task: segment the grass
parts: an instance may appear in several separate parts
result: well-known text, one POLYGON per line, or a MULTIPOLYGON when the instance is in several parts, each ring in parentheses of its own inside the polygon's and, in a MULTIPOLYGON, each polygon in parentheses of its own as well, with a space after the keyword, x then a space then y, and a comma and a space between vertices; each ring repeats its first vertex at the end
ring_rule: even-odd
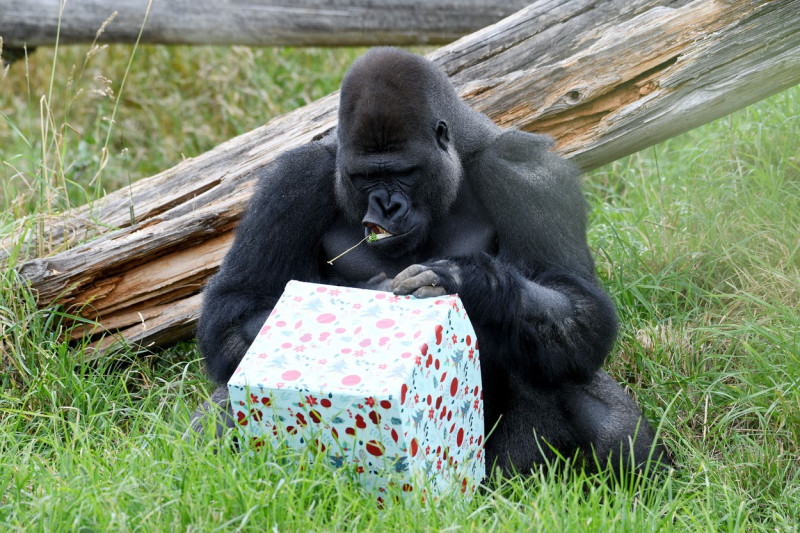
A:
MULTIPOLYGON (((91 361, 84 347, 65 343, 63 314, 37 308, 15 269, 25 259, 12 251, 0 273, 0 530, 144 530, 341 530, 732 531, 796 531, 800 496, 800 161, 796 148, 800 135, 800 86, 732 115, 588 174, 584 184, 592 209, 589 239, 596 252, 598 271, 618 306, 623 329, 608 367, 657 425, 681 469, 656 486, 610 485, 577 472, 539 474, 493 485, 467 503, 449 499, 434 509, 404 501, 381 509, 344 479, 313 464, 289 472, 274 454, 236 454, 205 441, 198 448, 180 439, 190 413, 209 391, 194 342, 154 355, 91 361)), ((343 72, 360 50, 255 50, 244 48, 138 48, 123 88, 119 87, 133 48, 118 46, 42 49, 0 74, 0 237, 35 229, 38 218, 59 213, 165 168, 337 88, 343 72)))

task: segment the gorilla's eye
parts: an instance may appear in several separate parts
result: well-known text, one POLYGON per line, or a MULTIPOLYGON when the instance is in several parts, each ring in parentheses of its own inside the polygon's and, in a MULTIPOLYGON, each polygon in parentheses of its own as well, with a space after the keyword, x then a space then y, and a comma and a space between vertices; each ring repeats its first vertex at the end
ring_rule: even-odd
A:
POLYGON ((408 181, 417 171, 417 167, 411 167, 403 170, 399 170, 393 173, 393 179, 398 180, 408 181))
POLYGON ((374 178, 369 177, 364 174, 351 174, 348 176, 351 182, 357 189, 362 190, 368 189, 374 187, 378 181, 374 178))

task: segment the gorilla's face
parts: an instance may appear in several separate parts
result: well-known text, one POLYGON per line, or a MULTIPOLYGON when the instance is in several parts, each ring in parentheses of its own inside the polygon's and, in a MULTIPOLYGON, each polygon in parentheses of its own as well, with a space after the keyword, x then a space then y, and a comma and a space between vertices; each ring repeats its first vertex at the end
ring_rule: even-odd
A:
POLYGON ((436 221, 445 215, 455 198, 461 178, 461 165, 450 144, 447 126, 443 120, 409 130, 409 124, 391 129, 379 121, 371 120, 367 131, 357 129, 348 136, 351 142, 340 143, 337 182, 337 192, 341 201, 343 195, 347 197, 345 208, 353 219, 359 218, 370 246, 382 254, 395 257, 413 253, 425 245, 436 221), (393 135, 375 134, 392 130, 393 135))
POLYGON ((456 96, 446 79, 434 79, 429 65, 420 58, 400 51, 389 50, 378 54, 368 55, 352 67, 342 83, 339 112, 336 193, 339 206, 349 220, 363 224, 366 235, 376 235, 369 245, 382 254, 398 257, 419 251, 431 237, 431 232, 453 205, 462 179, 462 168, 457 148, 458 142, 447 122, 453 106, 446 103, 448 99, 456 101, 456 96))

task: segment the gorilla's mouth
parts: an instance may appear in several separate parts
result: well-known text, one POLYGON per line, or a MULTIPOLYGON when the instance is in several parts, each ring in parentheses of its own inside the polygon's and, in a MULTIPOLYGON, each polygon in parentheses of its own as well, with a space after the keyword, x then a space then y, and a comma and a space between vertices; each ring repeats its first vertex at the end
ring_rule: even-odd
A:
POLYGON ((374 234, 374 238, 368 240, 375 241, 395 236, 382 227, 374 223, 366 222, 364 225, 366 229, 367 237, 369 237, 374 234))

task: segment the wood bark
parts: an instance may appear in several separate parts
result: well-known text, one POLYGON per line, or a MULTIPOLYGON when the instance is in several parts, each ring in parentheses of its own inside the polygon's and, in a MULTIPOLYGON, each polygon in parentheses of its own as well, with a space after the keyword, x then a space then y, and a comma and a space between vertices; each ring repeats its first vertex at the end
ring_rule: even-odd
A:
MULTIPOLYGON (((641 0, 540 0, 510 17, 432 53, 428 56, 449 73, 462 97, 501 125, 553 135, 559 151, 585 169, 597 167, 740 108, 800 82, 800 0, 744 1, 701 0, 668 2, 641 0)), ((51 225, 47 236, 53 243, 90 235, 100 224, 120 228, 65 252, 26 263, 20 270, 37 292, 42 306, 56 299, 67 305, 84 305, 83 315, 95 319, 126 342, 148 345, 168 343, 191 334, 191 324, 197 319, 202 284, 219 264, 231 239, 231 231, 248 200, 257 171, 280 153, 328 132, 336 123, 336 93, 231 140, 206 153, 71 213, 72 228, 51 225)))
POLYGON ((61 11, 62 0, 0 0, 0 33, 7 47, 54 45, 57 38, 61 44, 92 43, 102 26, 99 42, 135 43, 147 15, 140 42, 162 44, 233 44, 263 46, 329 46, 443 44, 495 22, 528 4, 527 0, 508 0, 497 2, 482 0, 449 0, 444 2, 420 0, 346 0, 334 2, 327 0, 226 0, 154 0, 148 14, 148 0, 68 0, 61 11))

